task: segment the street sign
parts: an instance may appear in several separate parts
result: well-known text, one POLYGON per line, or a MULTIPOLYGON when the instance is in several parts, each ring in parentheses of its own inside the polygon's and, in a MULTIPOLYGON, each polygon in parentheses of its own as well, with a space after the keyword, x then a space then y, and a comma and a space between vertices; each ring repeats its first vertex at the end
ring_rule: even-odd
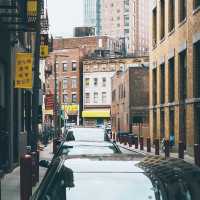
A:
POLYGON ((16 53, 16 62, 15 79, 15 88, 24 88, 31 89, 32 87, 32 61, 33 63, 32 53, 16 53))

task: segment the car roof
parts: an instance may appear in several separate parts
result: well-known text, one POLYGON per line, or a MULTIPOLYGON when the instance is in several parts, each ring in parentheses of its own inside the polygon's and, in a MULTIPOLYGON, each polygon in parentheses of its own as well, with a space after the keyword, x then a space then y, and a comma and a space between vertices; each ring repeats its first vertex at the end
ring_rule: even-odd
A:
POLYGON ((88 146, 103 147, 108 147, 113 146, 113 143, 106 141, 99 141, 95 142, 91 141, 65 141, 63 144, 64 148, 66 145, 66 147, 69 146, 88 146))

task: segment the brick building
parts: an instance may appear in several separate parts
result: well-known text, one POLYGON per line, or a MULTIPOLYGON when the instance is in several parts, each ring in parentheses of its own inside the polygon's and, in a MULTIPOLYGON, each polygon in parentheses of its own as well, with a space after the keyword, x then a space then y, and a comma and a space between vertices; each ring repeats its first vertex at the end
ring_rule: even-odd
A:
POLYGON ((143 61, 139 58, 141 62, 133 61, 133 66, 127 68, 123 71, 117 71, 112 80, 112 102, 111 109, 112 127, 112 131, 115 132, 121 131, 139 133, 139 128, 138 124, 140 121, 143 125, 142 133, 145 135, 149 134, 148 127, 148 115, 149 99, 148 101, 149 95, 149 86, 148 88, 149 80, 149 72, 148 63, 143 61))
POLYGON ((142 62, 147 65, 148 61, 148 57, 138 58, 116 57, 112 58, 108 56, 109 57, 100 57, 92 58, 84 60, 83 65, 83 107, 83 111, 82 116, 84 120, 85 125, 105 124, 110 121, 111 117, 110 115, 111 111, 112 96, 111 81, 112 78, 117 71, 122 70, 137 65, 142 62))
POLYGON ((151 10, 152 20, 152 24, 150 42, 152 51, 150 57, 150 132, 152 138, 164 138, 169 139, 170 135, 175 135, 175 142, 177 145, 180 141, 184 141, 187 152, 193 152, 193 143, 200 143, 200 78, 200 1, 196 0, 188 0, 178 1, 170 0, 166 1, 162 0, 158 0, 153 2, 151 10))
MULTIPOLYGON (((65 118, 68 118, 68 122, 79 124, 80 118, 80 114, 82 110, 83 95, 82 94, 82 63, 83 59, 87 57, 93 53, 97 49, 104 49, 109 52, 120 53, 121 46, 118 41, 106 36, 99 37, 93 36, 88 37, 84 37, 62 38, 54 39, 53 46, 54 51, 50 55, 46 62, 46 95, 50 94, 54 95, 54 59, 57 54, 56 64, 57 68, 57 89, 60 103, 61 107, 65 114, 65 118)), ((48 119, 50 118, 52 121, 53 111, 53 106, 51 109, 45 110, 48 119)))

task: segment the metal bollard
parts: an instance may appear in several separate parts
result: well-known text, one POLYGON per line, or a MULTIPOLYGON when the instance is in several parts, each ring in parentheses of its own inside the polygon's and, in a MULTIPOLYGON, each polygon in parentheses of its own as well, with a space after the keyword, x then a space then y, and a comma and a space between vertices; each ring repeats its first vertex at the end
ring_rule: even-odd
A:
POLYGON ((155 139, 154 141, 155 149, 155 155, 159 155, 159 139, 155 139))
POLYGON ((179 152, 179 158, 184 159, 184 144, 181 140, 179 143, 178 154, 179 152))
POLYGON ((40 152, 38 151, 36 151, 36 182, 39 182, 39 162, 40 152))
POLYGON ((36 161, 37 157, 36 152, 32 152, 32 186, 35 186, 37 182, 36 178, 37 170, 36 162, 38 161, 36 161))
POLYGON ((30 198, 32 194, 32 156, 30 155, 26 155, 22 157, 21 156, 20 163, 20 194, 21 200, 26 200, 30 199, 30 198))
POLYGON ((133 143, 132 139, 132 135, 129 135, 128 137, 128 141, 129 147, 132 147, 133 143))
POLYGON ((140 137, 140 150, 144 150, 144 141, 143 137, 140 137))
POLYGON ((138 137, 135 137, 135 149, 138 149, 138 137))
POLYGON ((147 152, 151 152, 151 139, 149 138, 147 138, 147 152))
POLYGON ((127 135, 124 135, 124 145, 127 145, 128 139, 127 135))
POLYGON ((165 140, 165 158, 170 157, 170 147, 169 140, 165 140))
POLYGON ((198 144, 194 144, 194 154, 195 164, 200 167, 200 145, 198 144))

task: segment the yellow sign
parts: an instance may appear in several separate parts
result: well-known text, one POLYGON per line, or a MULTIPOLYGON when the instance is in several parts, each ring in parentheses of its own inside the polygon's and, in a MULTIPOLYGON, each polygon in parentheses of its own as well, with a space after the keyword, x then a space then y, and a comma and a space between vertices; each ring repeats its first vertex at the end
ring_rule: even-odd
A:
POLYGON ((40 45, 40 56, 41 58, 45 58, 48 57, 48 45, 40 45))
POLYGON ((85 118, 109 118, 110 116, 110 112, 109 108, 108 110, 102 110, 98 109, 100 110, 84 110, 82 113, 82 117, 85 118))
POLYGON ((16 53, 16 64, 15 81, 15 88, 28 88, 28 89, 32 88, 32 61, 33 63, 32 54, 30 53, 16 53))
POLYGON ((27 3, 27 15, 30 17, 38 15, 37 14, 37 0, 28 0, 27 3))
POLYGON ((68 113, 73 112, 77 112, 79 109, 79 105, 75 104, 76 105, 63 105, 63 110, 68 113))

